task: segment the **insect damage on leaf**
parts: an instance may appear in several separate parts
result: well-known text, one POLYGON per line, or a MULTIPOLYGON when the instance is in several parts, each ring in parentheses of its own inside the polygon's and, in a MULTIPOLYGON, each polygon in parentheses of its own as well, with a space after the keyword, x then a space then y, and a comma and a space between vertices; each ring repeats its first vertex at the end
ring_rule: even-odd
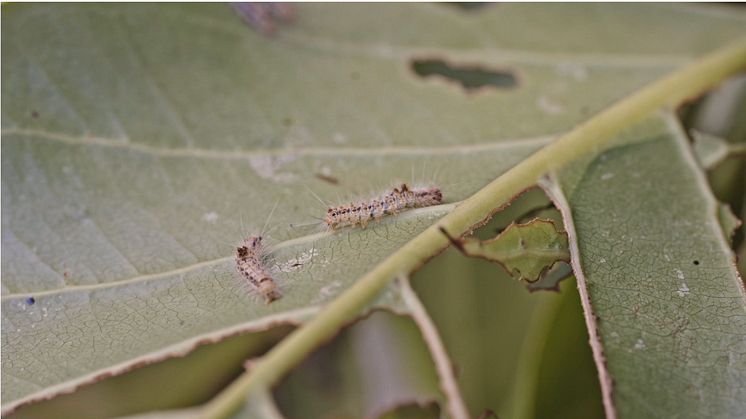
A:
MULTIPOLYGON (((512 277, 534 283, 540 279, 544 271, 550 269, 557 261, 570 262, 570 254, 567 233, 557 231, 553 221, 538 218, 523 224, 513 223, 504 231, 492 239, 484 241, 472 238, 459 240, 452 238, 444 229, 440 229, 463 254, 473 257, 479 257, 501 264, 512 277)), ((546 275, 552 277, 552 281, 556 283, 558 279, 550 275, 546 275)), ((568 275, 560 275, 560 280, 568 275)))
POLYGON ((518 84, 517 78, 513 72, 507 70, 485 69, 479 66, 457 66, 440 59, 416 59, 411 62, 411 69, 419 76, 424 78, 432 76, 440 77, 450 82, 454 82, 460 84, 464 90, 469 93, 473 93, 481 89, 488 88, 508 89, 515 88, 518 84))
POLYGON ((540 291, 553 291, 559 293, 560 291, 559 283, 563 280, 571 276, 573 272, 571 264, 563 261, 557 261, 554 265, 547 269, 544 269, 539 276, 539 278, 536 282, 528 283, 526 287, 529 292, 540 291))

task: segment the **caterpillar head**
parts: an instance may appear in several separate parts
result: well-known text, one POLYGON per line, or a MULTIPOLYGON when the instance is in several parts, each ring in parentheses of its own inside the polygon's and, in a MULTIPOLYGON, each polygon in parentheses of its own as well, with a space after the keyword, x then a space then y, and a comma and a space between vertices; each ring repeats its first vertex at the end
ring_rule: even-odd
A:
MULTIPOLYGON (((261 235, 256 237, 251 237, 244 239, 243 244, 243 248, 245 248, 249 250, 256 250, 260 247, 262 239, 261 235)), ((239 252, 240 250, 242 248, 239 248, 239 252)))

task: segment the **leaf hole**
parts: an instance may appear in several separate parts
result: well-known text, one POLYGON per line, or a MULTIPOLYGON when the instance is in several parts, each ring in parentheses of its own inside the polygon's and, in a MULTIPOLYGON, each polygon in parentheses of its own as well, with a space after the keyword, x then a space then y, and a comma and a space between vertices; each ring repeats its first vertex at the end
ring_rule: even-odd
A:
POLYGON ((695 265, 699 265, 699 261, 696 260, 692 263, 695 265))
POLYGON ((493 5, 493 3, 485 2, 446 2, 445 5, 452 7, 464 12, 474 12, 479 11, 489 5, 493 5))
POLYGON ((411 69, 419 76, 425 78, 432 76, 436 76, 444 78, 450 82, 457 82, 469 93, 484 88, 513 89, 518 85, 517 79, 512 71, 492 69, 488 69, 475 65, 468 65, 460 66, 450 64, 442 60, 436 59, 416 59, 411 61, 411 69))

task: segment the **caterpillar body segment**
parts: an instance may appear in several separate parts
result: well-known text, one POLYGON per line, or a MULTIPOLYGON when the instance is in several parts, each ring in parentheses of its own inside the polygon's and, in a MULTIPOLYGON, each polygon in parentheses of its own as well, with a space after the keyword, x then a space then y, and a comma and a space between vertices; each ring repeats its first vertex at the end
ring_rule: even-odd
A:
POLYGON ((346 206, 342 205, 336 208, 328 208, 327 213, 322 223, 334 233, 337 227, 349 224, 354 228, 359 223, 365 229, 368 221, 372 219, 379 223, 385 215, 396 215, 401 211, 408 208, 420 208, 440 204, 442 200, 441 190, 436 188, 428 189, 418 189, 410 190, 406 184, 402 184, 400 188, 394 188, 392 192, 375 198, 368 202, 352 203, 346 206))
POLYGON ((255 237, 253 236, 243 240, 242 244, 238 246, 235 260, 238 272, 251 288, 263 297, 266 304, 282 297, 276 286, 275 282, 267 272, 264 266, 263 260, 264 256, 263 249, 261 244, 262 240, 261 236, 255 237))

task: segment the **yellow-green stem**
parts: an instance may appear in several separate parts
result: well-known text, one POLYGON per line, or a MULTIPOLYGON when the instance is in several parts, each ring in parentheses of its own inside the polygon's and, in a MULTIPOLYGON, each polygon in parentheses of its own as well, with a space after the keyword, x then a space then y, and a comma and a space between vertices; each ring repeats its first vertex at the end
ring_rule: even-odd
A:
POLYGON ((212 419, 225 418, 240 407, 249 391, 273 385, 324 341, 329 339, 383 289, 392 278, 400 274, 408 275, 448 244, 448 240, 440 231, 441 226, 454 235, 463 234, 484 220, 510 199, 536 183, 543 175, 565 166, 587 154, 597 152, 610 137, 641 120, 661 107, 674 107, 705 92, 733 73, 746 69, 746 38, 737 41, 697 61, 685 68, 670 74, 616 103, 537 152, 488 185, 389 257, 326 307, 320 314, 291 334, 270 351, 252 370, 238 378, 220 394, 204 406, 204 417, 212 419))

